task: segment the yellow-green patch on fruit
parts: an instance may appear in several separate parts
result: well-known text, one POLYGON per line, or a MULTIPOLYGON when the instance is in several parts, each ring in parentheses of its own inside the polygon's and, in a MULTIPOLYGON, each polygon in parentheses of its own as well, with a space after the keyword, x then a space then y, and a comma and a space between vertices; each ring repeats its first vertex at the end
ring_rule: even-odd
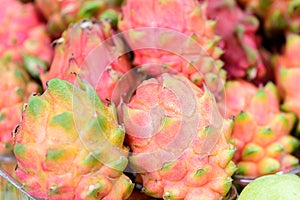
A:
POLYGON ((239 197, 239 200, 293 200, 300 199, 300 179, 297 175, 291 174, 286 174, 280 175, 276 174, 274 175, 267 175, 256 179, 244 188, 239 197))

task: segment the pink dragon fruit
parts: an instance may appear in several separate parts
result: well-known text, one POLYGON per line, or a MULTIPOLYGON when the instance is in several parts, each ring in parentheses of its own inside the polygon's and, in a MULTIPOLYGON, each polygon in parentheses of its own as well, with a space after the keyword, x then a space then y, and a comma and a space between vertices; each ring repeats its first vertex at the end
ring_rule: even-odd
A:
POLYGON ((221 45, 225 52, 221 57, 224 62, 224 67, 227 71, 228 79, 237 78, 246 78, 249 80, 256 80, 261 81, 268 75, 259 50, 259 46, 256 34, 260 22, 252 15, 243 11, 235 2, 234 0, 221 0, 223 1, 215 0, 206 1, 208 5, 207 10, 209 18, 217 21, 216 34, 220 35, 222 39, 221 45))
POLYGON ((24 61, 26 68, 30 71, 32 75, 37 77, 39 73, 39 68, 46 70, 47 66, 50 62, 52 58, 53 51, 50 44, 51 42, 46 32, 45 25, 41 21, 37 12, 33 4, 31 3, 23 4, 16 0, 0 0, 1 7, 0 8, 0 26, 3 28, 0 28, 0 57, 7 56, 11 57, 12 61, 22 62, 24 61))

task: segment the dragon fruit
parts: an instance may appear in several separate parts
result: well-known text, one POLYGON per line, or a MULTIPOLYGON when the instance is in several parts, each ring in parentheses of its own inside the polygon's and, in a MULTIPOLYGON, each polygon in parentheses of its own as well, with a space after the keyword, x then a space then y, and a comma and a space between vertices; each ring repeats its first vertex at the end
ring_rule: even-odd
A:
POLYGON ((89 1, 83 0, 64 0, 60 1, 54 0, 35 0, 36 4, 39 9, 47 20, 48 24, 48 31, 56 38, 60 37, 63 31, 67 29, 68 25, 82 19, 95 17, 98 18, 105 18, 109 16, 109 19, 113 20, 112 23, 116 24, 118 16, 116 8, 121 4, 122 0, 87 0, 89 1))
POLYGON ((51 41, 49 37, 46 32, 45 25, 41 21, 37 12, 33 4, 31 3, 23 4, 16 0, 12 0, 8 1, 4 0, 1 0, 0 17, 0 23, 1 27, 0 34, 0 57, 10 56, 13 61, 19 62, 23 62, 28 70, 33 76, 38 77, 40 70, 45 71, 47 68, 52 58, 53 51, 50 43, 51 41))
POLYGON ((292 169, 298 165, 299 160, 290 153, 294 152, 299 146, 299 141, 294 137, 290 135, 291 131, 296 120, 295 114, 281 112, 279 106, 279 96, 276 86, 270 82, 264 87, 258 88, 251 83, 241 80, 227 82, 225 90, 226 112, 227 117, 235 116, 235 121, 232 134, 232 142, 238 149, 234 157, 234 160, 238 167, 237 174, 250 177, 256 177, 277 172, 283 170, 288 170, 292 169))
POLYGON ((147 1, 139 0, 127 0, 122 9, 123 15, 119 22, 119 29, 124 32, 128 31, 130 33, 124 34, 129 46, 134 50, 134 64, 138 66, 149 64, 160 64, 165 67, 170 68, 182 74, 187 77, 201 88, 204 81, 214 94, 216 98, 220 98, 220 92, 223 88, 223 82, 225 78, 225 72, 221 69, 223 64, 219 58, 223 51, 217 45, 220 38, 214 34, 216 22, 207 19, 206 8, 206 4, 201 4, 195 0, 180 1, 180 0, 161 1, 151 0, 147 1), (186 47, 187 51, 192 51, 188 56, 203 57, 207 56, 211 59, 201 59, 199 65, 194 65, 197 60, 189 60, 182 56, 182 52, 170 52, 169 47, 179 42, 177 41, 172 41, 172 37, 182 37, 183 34, 186 38, 186 44, 182 43, 182 47, 186 47), (166 43, 168 47, 162 48, 141 49, 137 45, 140 41, 149 42, 160 45, 166 43), (149 27, 157 30, 156 34, 160 31, 165 30, 156 39, 156 41, 152 41, 155 35, 155 32, 147 32, 149 27), (192 50, 196 45, 203 49, 196 52, 192 50), (166 38, 169 33, 169 42, 166 38), (140 29, 145 27, 145 31, 140 29))
POLYGON ((102 103, 94 90, 89 85, 81 84, 81 88, 74 87, 71 83, 57 79, 53 79, 47 83, 48 89, 40 96, 31 96, 23 114, 23 118, 19 127, 17 127, 14 136, 14 153, 18 162, 18 166, 16 172, 19 181, 23 183, 25 189, 32 195, 38 198, 53 200, 56 199, 65 200, 76 199, 80 200, 87 199, 91 200, 102 199, 127 199, 130 195, 134 186, 129 178, 122 173, 128 162, 125 154, 113 154, 112 148, 122 149, 125 153, 129 151, 123 146, 123 142, 125 135, 124 129, 118 125, 113 104, 106 106, 102 103), (83 121, 77 121, 78 117, 77 115, 81 113, 81 107, 85 113, 94 112, 93 119, 81 118, 83 121), (79 100, 78 104, 73 104, 75 99, 79 100), (107 150, 108 144, 112 147, 107 150), (88 143, 93 147, 87 147, 88 143), (79 127, 79 123, 84 126, 79 127))
POLYGON ((259 24, 259 21, 252 15, 243 11, 235 2, 234 0, 225 0, 219 1, 217 0, 207 1, 207 11, 209 19, 216 20, 217 23, 216 28, 216 34, 222 37, 222 41, 219 45, 224 49, 224 53, 221 58, 224 62, 224 68, 227 72, 228 79, 239 78, 244 78, 249 80, 262 81, 268 74, 258 48, 259 46, 256 36, 259 24))
MULTIPOLYGON (((41 77, 44 87, 46 87, 46 83, 53 78, 58 78, 72 82, 74 82, 76 76, 73 73, 80 74, 86 59, 92 60, 97 59, 101 59, 102 55, 94 54, 92 52, 94 49, 98 47, 104 42, 110 41, 109 38, 113 36, 113 32, 108 22, 104 21, 97 23, 85 20, 80 23, 73 24, 66 30, 61 38, 56 41, 56 45, 54 58, 48 73, 42 75, 41 77), (91 52, 93 55, 89 56, 91 52)), ((116 59, 113 63, 108 63, 100 79, 96 88, 96 90, 103 101, 108 98, 110 99, 114 88, 119 78, 127 71, 132 68, 126 55, 122 55, 116 59)), ((110 44, 111 47, 119 50, 125 53, 125 48, 123 42, 115 42, 114 44, 110 44)))
POLYGON ((0 99, 0 153, 3 154, 11 153, 12 149, 12 140, 11 133, 15 126, 20 120, 22 111, 23 103, 27 101, 29 96, 33 93, 38 91, 38 85, 29 79, 28 74, 24 71, 23 67, 16 63, 12 62, 10 58, 2 58, 0 61, 0 76, 1 80, 0 85, 1 92, 0 99))
MULTIPOLYGON (((280 93, 283 97, 284 101, 281 107, 284 111, 294 112, 297 116, 299 120, 300 117, 300 111, 299 102, 300 98, 299 93, 299 88, 298 84, 296 84, 299 77, 300 71, 299 65, 300 63, 299 54, 300 36, 296 34, 289 34, 287 38, 287 42, 284 51, 283 55, 278 55, 274 57, 274 62, 276 74, 276 82, 278 86, 280 93)), ((300 126, 299 124, 297 130, 299 135, 300 130, 300 126)))
POLYGON ((203 90, 195 85, 182 75, 173 75, 168 73, 164 73, 154 78, 144 80, 137 88, 129 103, 122 103, 121 108, 127 136, 127 141, 136 157, 131 157, 132 168, 137 170, 140 179, 143 185, 143 189, 144 193, 152 197, 168 199, 184 199, 188 200, 197 199, 220 199, 225 196, 231 187, 231 176, 235 170, 235 165, 231 160, 236 149, 229 142, 233 123, 231 119, 225 120, 212 115, 219 116, 214 97, 207 89, 203 90), (169 159, 168 153, 179 156, 175 159, 169 159), (190 101, 186 102, 186 98, 190 98, 190 101), (142 154, 146 154, 146 156, 138 157, 142 154))
POLYGON ((285 0, 270 0, 266 1, 252 0, 239 0, 240 3, 247 9, 252 11, 260 17, 262 21, 265 32, 268 37, 278 36, 279 32, 300 32, 300 21, 299 2, 295 0, 291 1, 285 0))

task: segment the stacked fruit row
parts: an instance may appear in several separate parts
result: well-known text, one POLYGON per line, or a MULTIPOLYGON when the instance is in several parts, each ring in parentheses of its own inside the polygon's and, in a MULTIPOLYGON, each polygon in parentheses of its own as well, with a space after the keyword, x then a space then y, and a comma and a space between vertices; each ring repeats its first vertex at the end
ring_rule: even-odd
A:
POLYGON ((132 0, 120 1, 90 0, 65 0, 57 1, 45 0, 23 3, 16 0, 0 0, 0 77, 0 151, 2 155, 13 153, 17 160, 16 176, 30 194, 42 199, 93 199, 116 200, 130 198, 135 183, 142 186, 142 192, 153 198, 195 200, 206 199, 222 199, 229 193, 234 178, 238 176, 254 179, 261 176, 288 171, 298 167, 299 161, 295 152, 299 149, 300 87, 296 82, 300 75, 300 17, 298 1, 288 1, 272 0, 264 2, 256 0, 184 0, 132 0))

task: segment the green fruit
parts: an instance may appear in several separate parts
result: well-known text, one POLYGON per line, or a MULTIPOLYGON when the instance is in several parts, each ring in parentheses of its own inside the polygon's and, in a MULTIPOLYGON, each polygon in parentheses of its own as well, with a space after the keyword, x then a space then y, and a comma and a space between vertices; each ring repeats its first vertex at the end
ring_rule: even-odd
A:
POLYGON ((300 179, 297 175, 291 174, 286 174, 282 175, 277 174, 273 175, 269 175, 258 178, 252 182, 244 188, 240 195, 239 200, 296 200, 300 199, 300 179))

